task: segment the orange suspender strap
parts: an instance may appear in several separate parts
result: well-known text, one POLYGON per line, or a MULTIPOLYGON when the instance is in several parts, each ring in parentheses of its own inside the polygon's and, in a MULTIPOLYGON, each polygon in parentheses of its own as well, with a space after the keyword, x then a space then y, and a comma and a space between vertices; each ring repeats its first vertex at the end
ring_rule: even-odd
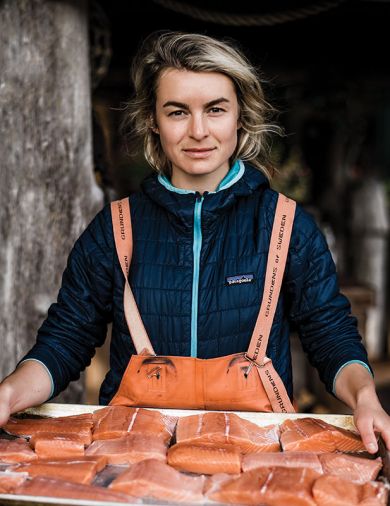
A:
POLYGON ((267 265, 262 303, 246 356, 256 367, 268 396, 274 412, 295 412, 284 385, 273 366, 271 361, 266 355, 266 351, 284 274, 295 213, 296 203, 279 193, 275 214, 268 255, 267 265))
POLYGON ((155 355, 153 348, 141 318, 138 308, 128 281, 128 276, 132 255, 133 245, 131 219, 129 202, 128 198, 111 202, 111 210, 114 236, 116 248, 122 271, 125 279, 124 300, 124 311, 126 320, 137 354, 150 354, 155 355))

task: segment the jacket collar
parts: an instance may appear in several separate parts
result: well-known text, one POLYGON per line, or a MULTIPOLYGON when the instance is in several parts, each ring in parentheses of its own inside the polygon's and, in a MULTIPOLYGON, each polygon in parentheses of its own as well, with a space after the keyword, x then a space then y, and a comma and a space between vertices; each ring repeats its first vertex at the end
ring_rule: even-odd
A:
MULTIPOLYGON (((236 203, 237 199, 248 197, 254 193, 269 187, 269 182, 262 172, 248 164, 239 160, 233 166, 214 192, 205 192, 202 208, 202 222, 205 228, 236 203)), ((199 193, 194 191, 175 188, 165 176, 153 174, 143 181, 141 188, 146 195, 157 204, 167 210, 178 222, 179 228, 193 229, 193 219, 195 200, 200 197, 199 193)))
MULTIPOLYGON (((217 188, 214 192, 207 192, 207 194, 213 194, 230 187, 244 175, 245 169, 244 163, 240 160, 237 160, 231 168, 227 174, 219 184, 217 188)), ((158 177, 158 181, 166 188, 170 191, 181 194, 196 194, 195 190, 188 190, 177 188, 170 183, 169 179, 165 175, 159 174, 158 177)))

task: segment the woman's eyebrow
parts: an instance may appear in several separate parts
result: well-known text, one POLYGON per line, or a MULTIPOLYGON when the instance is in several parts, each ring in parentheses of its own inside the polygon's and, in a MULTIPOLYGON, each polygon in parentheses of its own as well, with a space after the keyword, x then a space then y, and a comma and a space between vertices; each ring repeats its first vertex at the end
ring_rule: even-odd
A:
MULTIPOLYGON (((168 101, 163 104, 163 107, 167 107, 171 106, 180 108, 188 110, 190 108, 188 104, 175 101, 168 101)), ((220 97, 209 102, 204 105, 205 108, 208 108, 224 102, 229 102, 228 98, 220 97)))
POLYGON ((220 98, 213 100, 205 104, 206 109, 207 108, 217 105, 221 103, 227 102, 228 104, 229 100, 227 98, 221 97, 220 98))
POLYGON ((173 101, 167 101, 167 102, 163 104, 163 107, 167 107, 171 106, 180 108, 185 109, 189 109, 189 105, 184 103, 173 101))

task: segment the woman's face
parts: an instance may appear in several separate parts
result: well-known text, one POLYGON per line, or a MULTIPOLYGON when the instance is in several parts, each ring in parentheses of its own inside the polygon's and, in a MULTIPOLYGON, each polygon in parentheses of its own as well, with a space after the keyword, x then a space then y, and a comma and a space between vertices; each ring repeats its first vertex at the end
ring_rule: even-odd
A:
POLYGON ((162 147, 172 166, 172 182, 177 188, 214 191, 229 169, 229 159, 236 149, 239 111, 237 97, 233 82, 225 75, 215 72, 195 72, 170 68, 162 73, 158 83, 156 101, 156 124, 155 133, 159 134, 162 147))

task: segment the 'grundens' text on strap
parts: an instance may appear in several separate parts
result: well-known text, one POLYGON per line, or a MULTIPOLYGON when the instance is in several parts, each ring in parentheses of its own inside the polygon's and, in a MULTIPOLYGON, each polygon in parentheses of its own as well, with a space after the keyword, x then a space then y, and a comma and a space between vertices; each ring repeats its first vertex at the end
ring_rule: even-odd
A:
MULTIPOLYGON (((282 214, 281 221, 277 237, 276 252, 273 261, 271 260, 273 264, 272 269, 272 273, 269 286, 267 290, 267 301, 264 315, 267 319, 270 314, 271 305, 273 300, 275 283, 278 270, 278 264, 280 260, 280 257, 278 253, 281 250, 282 246, 285 228, 286 222, 286 214, 282 214)), ((263 338, 263 334, 260 334, 257 340, 253 360, 257 359, 261 346, 263 338)), ((267 276, 265 281, 267 283, 267 276)))
POLYGON ((124 220, 122 203, 119 200, 118 205, 119 220, 120 228, 120 232, 121 238, 122 240, 126 240, 125 231, 124 220))
POLYGON ((281 395, 280 394, 278 386, 277 386, 275 381, 271 374, 271 372, 267 369, 266 371, 265 369, 265 374, 272 388, 277 402, 280 407, 280 411, 286 413, 287 411, 286 406, 285 408, 284 402, 281 395))
MULTIPOLYGON (((124 220, 124 216, 122 203, 123 202, 119 201, 117 202, 118 208, 119 223, 120 231, 120 236, 122 240, 122 241, 126 241, 126 237, 124 220)), ((129 272, 129 262, 128 255, 127 255, 123 253, 123 259, 125 264, 125 268, 127 273, 129 272)))

